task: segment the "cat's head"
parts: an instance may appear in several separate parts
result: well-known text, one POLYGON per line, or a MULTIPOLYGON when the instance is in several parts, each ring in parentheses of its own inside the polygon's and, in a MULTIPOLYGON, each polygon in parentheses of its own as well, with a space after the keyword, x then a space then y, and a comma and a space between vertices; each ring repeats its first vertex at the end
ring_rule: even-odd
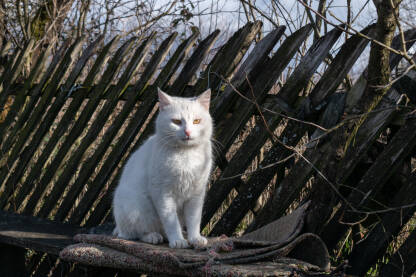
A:
POLYGON ((156 123, 156 134, 163 139, 162 143, 165 144, 180 146, 195 146, 210 141, 212 134, 213 126, 212 119, 209 113, 209 109, 211 92, 210 88, 197 97, 187 98, 170 96, 158 88, 159 106, 159 114, 156 123))

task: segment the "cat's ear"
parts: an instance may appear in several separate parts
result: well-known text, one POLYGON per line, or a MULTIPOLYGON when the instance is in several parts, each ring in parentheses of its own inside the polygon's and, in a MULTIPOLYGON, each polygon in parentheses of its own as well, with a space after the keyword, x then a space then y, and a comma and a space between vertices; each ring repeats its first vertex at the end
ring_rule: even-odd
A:
POLYGON ((207 110, 209 110, 210 105, 211 91, 212 90, 208 89, 207 90, 203 92, 200 96, 197 97, 197 101, 207 110))
POLYGON ((159 105, 159 109, 162 110, 166 107, 171 104, 172 100, 170 96, 164 92, 158 87, 158 93, 159 105))

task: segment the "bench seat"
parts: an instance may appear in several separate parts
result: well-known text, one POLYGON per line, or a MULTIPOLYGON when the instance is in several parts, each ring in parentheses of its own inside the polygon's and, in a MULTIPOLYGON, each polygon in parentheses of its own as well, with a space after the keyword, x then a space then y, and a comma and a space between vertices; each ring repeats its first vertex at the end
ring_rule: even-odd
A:
POLYGON ((85 233, 86 229, 81 227, 31 216, 28 216, 2 211, 0 213, 0 243, 8 244, 25 248, 29 248, 34 250, 51 254, 58 255, 60 251, 67 246, 74 243, 72 239, 75 234, 81 233, 85 233))

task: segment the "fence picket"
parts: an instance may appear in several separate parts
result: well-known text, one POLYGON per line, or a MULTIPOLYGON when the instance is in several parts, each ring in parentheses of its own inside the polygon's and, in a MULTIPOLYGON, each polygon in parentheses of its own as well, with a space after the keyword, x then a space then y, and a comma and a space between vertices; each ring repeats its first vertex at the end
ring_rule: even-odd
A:
MULTIPOLYGON (((40 180, 27 204, 22 213, 28 214, 34 212, 34 209, 42 195, 45 189, 55 174, 65 156, 75 141, 80 135, 96 109, 100 101, 100 95, 106 94, 113 78, 115 77, 121 66, 126 54, 136 39, 132 38, 124 43, 117 51, 108 65, 97 86, 95 86, 93 91, 90 92, 91 97, 82 111, 79 117, 74 124, 68 135, 59 149, 58 152, 49 165, 45 170, 45 173, 40 180)), ((68 108, 66 113, 71 112, 68 117, 72 121, 76 111, 68 108)), ((91 83, 94 78, 95 80, 95 74, 91 72, 91 75, 87 76, 86 82, 91 83)), ((77 104, 76 102, 72 108, 77 108, 77 104)), ((99 71, 98 65, 95 72, 99 71)), ((105 59, 106 55, 101 58, 105 59)))
MULTIPOLYGON (((0 180, 4 180, 10 169, 19 157, 22 148, 26 143, 30 135, 34 130, 45 110, 52 100, 54 94, 60 83, 62 78, 67 72, 74 61, 76 55, 81 49, 81 40, 77 40, 68 50, 64 58, 42 95, 31 116, 25 126, 20 132, 13 147, 8 151, 2 153, 7 153, 7 160, 5 165, 0 168, 0 180)), ((4 191, 0 198, 0 206, 3 208, 14 187, 4 185, 4 191)))
MULTIPOLYGON (((299 93, 304 87, 319 65, 326 56, 341 33, 338 29, 335 29, 316 42, 302 59, 300 63, 291 75, 277 96, 287 100, 288 105, 293 106, 297 98, 299 93)), ((247 168, 252 159, 257 153, 259 148, 261 148, 266 141, 269 135, 265 129, 263 122, 259 122, 252 130, 248 136, 229 162, 221 177, 226 177, 237 175, 247 168)), ((214 183, 208 193, 201 226, 206 225, 221 203, 218 199, 226 197, 233 187, 240 187, 241 181, 238 177, 233 180, 219 181, 214 183)), ((266 112, 265 115, 269 129, 274 130, 282 118, 278 115, 274 116, 266 112)), ((277 107, 273 106, 272 110, 278 111, 277 107)))
MULTIPOLYGON (((41 121, 30 142, 23 150, 12 176, 7 180, 6 187, 13 187, 27 170, 27 165, 32 158, 38 147, 41 143, 60 110, 67 100, 66 92, 70 90, 89 59, 93 54, 95 52, 96 48, 103 38, 102 37, 98 39, 86 49, 78 61, 74 66, 67 79, 61 87, 61 91, 56 95, 54 101, 49 108, 41 121)), ((41 166, 44 161, 39 160, 35 162, 41 166)), ((0 198, 0 204, 2 201, 2 197, 8 197, 8 195, 2 194, 0 198)), ((20 188, 26 190, 30 188, 30 185, 29 188, 20 188)))
MULTIPOLYGON (((302 44, 309 34, 312 29, 311 25, 306 25, 287 38, 279 48, 272 58, 255 70, 265 70, 257 76, 259 77, 252 81, 252 86, 249 84, 246 85, 246 90, 243 92, 247 98, 261 104, 265 98, 268 92, 272 87, 291 59, 296 52, 298 47, 302 44)), ((255 105, 245 99, 241 99, 238 108, 232 116, 222 128, 218 130, 217 139, 223 144, 225 149, 228 149, 234 140, 239 131, 245 124, 255 109, 255 105)))
MULTIPOLYGON (((110 145, 111 142, 137 102, 139 97, 156 71, 171 47, 178 33, 174 33, 166 39, 160 46, 157 52, 152 57, 140 78, 138 89, 136 95, 132 95, 130 99, 128 99, 120 112, 116 117, 110 128, 106 132, 103 136, 103 141, 99 144, 92 157, 85 161, 84 165, 80 170, 79 176, 66 195, 55 216, 56 221, 57 220, 63 221, 72 206, 75 202, 76 198, 84 187, 88 179, 91 175, 102 157, 110 145)), ((79 205, 83 205, 83 199, 82 199, 79 205)))
MULTIPOLYGON (((42 77, 42 72, 44 68, 45 63, 51 52, 52 46, 49 46, 45 51, 41 53, 36 63, 31 70, 28 78, 24 82, 24 86, 17 91, 14 101, 8 112, 6 117, 4 121, 0 123, 0 133, 6 133, 6 131, 12 123, 15 117, 20 111, 26 100, 26 97, 35 80, 42 77)), ((1 143, 2 138, 0 142, 1 143)))
MULTIPOLYGON (((85 97, 88 92, 87 90, 85 93, 74 96, 70 104, 61 119, 38 159, 38 162, 33 166, 17 194, 16 193, 15 199, 16 203, 22 203, 27 194, 35 182, 35 181, 40 175, 43 167, 59 140, 64 134, 74 117, 85 97)), ((83 85, 88 87, 91 86, 95 79, 100 68, 105 61, 105 57, 108 55, 110 50, 118 40, 118 37, 116 37, 108 43, 101 51, 86 78, 83 85)), ((46 187, 47 184, 38 183, 36 187, 37 194, 42 192, 46 187)))
MULTIPOLYGON (((320 234, 330 249, 334 249, 350 226, 340 222, 362 220, 362 214, 351 213, 350 204, 370 218, 361 221, 364 227, 372 227, 366 234, 366 239, 355 245, 348 257, 350 274, 363 275, 388 253, 387 249, 416 211, 415 173, 410 171, 398 178, 400 170, 410 167, 416 144, 416 118, 397 108, 398 90, 393 86, 363 122, 354 136, 354 142, 342 148, 351 134, 351 123, 327 132, 313 124, 329 129, 339 123, 343 114, 352 115, 359 102, 372 96, 366 94, 366 69, 349 91, 336 92, 369 41, 359 35, 351 36, 340 48, 308 95, 299 96, 342 33, 338 27, 314 42, 276 94, 268 94, 274 85, 312 30, 311 24, 301 28, 286 39, 271 57, 270 53, 284 32, 285 26, 278 27, 250 48, 262 25, 261 21, 245 24, 236 32, 211 56, 210 51, 219 35, 218 29, 204 39, 184 63, 199 35, 198 30, 181 43, 163 67, 159 70, 177 37, 175 32, 155 46, 156 53, 147 58, 155 33, 144 39, 135 37, 120 43, 110 59, 110 53, 121 38, 116 37, 103 47, 84 80, 78 80, 95 51, 103 41, 103 36, 84 49, 82 38, 68 41, 51 57, 51 46, 39 56, 26 76, 22 72, 33 46, 31 41, 11 56, 2 47, 0 55, 4 69, 0 77, 0 107, 13 96, 13 100, 5 119, 0 124, 0 154, 0 206, 5 210, 68 222, 73 228, 80 224, 89 227, 111 220, 112 193, 118 182, 124 163, 135 149, 153 132, 156 115, 158 87, 176 96, 192 96, 210 87, 213 91, 211 109, 216 127, 216 138, 223 146, 216 165, 214 182, 208 190, 201 225, 202 229, 211 221, 217 221, 209 235, 232 235, 244 218, 251 213, 255 216, 245 232, 252 231, 285 214, 288 209, 304 199, 312 201, 307 216, 306 230, 320 234), (361 167, 364 157, 380 145, 374 142, 396 119, 400 116, 401 128, 395 126, 385 145, 370 166, 361 167), (309 139, 301 158, 293 149, 307 134, 309 139), (384 197, 387 184, 395 182, 395 190, 389 190, 391 198, 384 197), (378 204, 393 207, 373 216, 378 204), (258 199, 265 192, 271 192, 263 208, 258 199), (250 117, 255 119, 254 126, 244 130, 250 117), (258 158, 257 169, 247 173, 250 166, 258 158), (136 84, 129 83, 142 66, 136 84), (222 217, 216 215, 220 213, 223 202, 226 206, 222 217), (237 194, 225 204, 234 188, 237 194), (324 190, 330 190, 320 199, 317 195, 324 190), (231 148, 241 134, 242 141, 231 148), (278 138, 270 132, 282 131, 278 138), (338 203, 338 210, 328 215, 338 203), (118 104, 123 108, 115 110, 118 104)), ((416 262, 395 252, 389 264, 381 267, 381 274, 410 274, 416 269, 416 262), (397 265, 403 266, 403 272, 397 269, 397 265)), ((50 270, 48 260, 59 266, 50 272, 65 271, 56 257, 37 253, 30 258, 40 269, 32 268, 35 275, 50 270)), ((411 257, 416 236, 413 231, 399 250, 411 257)), ((416 28, 404 32, 407 50, 416 40, 416 28)), ((400 62, 401 56, 391 53, 389 65, 392 69, 400 62)), ((400 34, 393 39, 392 48, 403 47, 400 34)), ((360 31, 371 36, 374 24, 360 31)))
MULTIPOLYGON (((262 27, 262 23, 259 20, 253 23, 249 22, 242 28, 236 32, 234 34, 221 48, 210 62, 199 78, 193 89, 193 94, 198 94, 209 88, 210 88, 216 91, 219 90, 219 86, 223 82, 222 78, 225 78, 230 75, 240 62, 254 39, 262 27)), ((185 96, 196 96, 189 94, 185 96)))
MULTIPOLYGON (((118 81, 116 86, 113 91, 109 91, 110 99, 106 101, 89 128, 87 133, 80 143, 75 152, 70 156, 62 173, 54 185, 44 204, 40 209, 37 215, 41 217, 46 217, 50 213, 65 190, 81 160, 88 148, 97 137, 102 128, 118 102, 118 98, 124 91, 132 77, 144 61, 150 47, 151 43, 154 38, 154 33, 149 38, 145 40, 135 52, 126 68, 118 81)), ((76 197, 72 195, 78 189, 72 185, 70 188, 70 198, 76 197)))
POLYGON ((409 236, 402 245, 395 253, 388 262, 387 264, 382 264, 380 271, 380 276, 386 277, 390 277, 403 276, 409 277, 416 272, 416 232, 413 230, 409 236))
MULTIPOLYGON (((393 198, 391 202, 388 206, 391 207, 409 206, 396 210, 382 214, 380 220, 376 226, 370 230, 365 239, 359 244, 355 245, 349 257, 349 263, 351 266, 347 273, 359 276, 363 276, 377 260, 383 256, 387 249, 391 240, 397 236, 402 226, 403 226, 413 217, 416 210, 416 206, 414 205, 416 198, 416 178, 414 172, 408 181, 393 198)), ((415 267, 415 261, 409 260, 409 264, 413 263, 413 270, 415 267)))
MULTIPOLYGON (((325 107, 323 100, 334 93, 340 83, 346 76, 352 66, 362 52, 368 41, 360 36, 356 36, 350 37, 340 50, 320 80, 307 98, 306 98, 301 106, 300 117, 310 121, 318 120, 316 114, 323 107, 318 108, 320 104, 325 107), (317 101, 321 98, 321 102, 317 101)), ((277 187, 279 193, 275 193, 265 206, 256 217, 255 221, 251 228, 259 227, 276 218, 282 216, 290 204, 296 197, 306 182, 314 171, 312 164, 319 168, 318 164, 324 162, 322 155, 325 149, 307 149, 303 155, 310 163, 301 158, 292 168, 289 173, 277 187)), ((308 129, 313 133, 313 128, 307 125, 290 121, 285 129, 291 130, 280 137, 292 140, 292 138, 299 140, 308 129)), ((365 33, 372 32, 373 24, 361 31, 365 33)), ((329 147, 325 144, 322 148, 329 147)))
MULTIPOLYGON (((298 46, 304 41, 311 31, 311 26, 307 25, 286 39, 274 55, 272 59, 261 65, 262 69, 270 73, 266 75, 264 71, 258 75, 258 78, 252 81, 253 83, 252 87, 246 85, 245 87, 247 91, 244 92, 249 99, 254 99, 259 105, 265 99, 266 95, 286 66, 296 51, 298 46), (254 94, 250 96, 249 90, 254 94)), ((226 151, 230 146, 235 137, 251 115, 255 109, 255 105, 253 103, 240 99, 240 104, 238 108, 227 122, 218 132, 217 139, 223 144, 226 151)), ((223 186, 213 186, 207 193, 206 209, 207 215, 214 213, 232 188, 223 186)), ((207 219, 208 215, 203 217, 207 219)), ((260 70, 256 68, 255 70, 260 70)))
POLYGON ((350 211, 350 205, 361 210, 365 209, 371 202, 371 200, 389 179, 390 176, 396 171, 403 160, 416 145, 416 120, 408 120, 408 121, 395 135, 383 151, 361 179, 358 183, 355 188, 348 196, 347 200, 349 204, 343 203, 341 207, 326 225, 322 237, 327 241, 329 248, 334 247, 337 241, 342 238, 349 226, 340 223, 341 217, 343 222, 357 222, 362 219, 362 215, 350 211), (390 170, 385 170, 387 168, 390 170))

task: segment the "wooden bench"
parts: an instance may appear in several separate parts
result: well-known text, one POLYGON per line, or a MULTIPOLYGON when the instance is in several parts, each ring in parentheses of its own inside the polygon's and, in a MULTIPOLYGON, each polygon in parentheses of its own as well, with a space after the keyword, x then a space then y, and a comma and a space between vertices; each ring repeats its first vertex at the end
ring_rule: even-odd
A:
MULTIPOLYGON (((253 229, 281 216, 298 196, 305 183, 315 172, 312 166, 299 162, 292 167, 291 174, 284 178, 285 167, 292 159, 273 167, 267 167, 291 154, 290 149, 279 143, 270 132, 283 125, 288 116, 319 124, 328 129, 339 123, 345 106, 354 105, 361 97, 362 87, 354 86, 347 95, 336 91, 369 42, 361 36, 352 36, 344 43, 312 90, 305 97, 300 95, 317 69, 325 59, 342 33, 342 26, 335 28, 313 43, 299 60, 292 60, 311 33, 312 27, 308 25, 283 39, 285 27, 281 26, 269 33, 250 50, 251 45, 261 28, 261 22, 254 22, 242 27, 213 55, 211 50, 220 32, 216 30, 196 45, 199 34, 195 33, 176 45, 176 51, 170 52, 177 39, 175 32, 160 43, 155 43, 155 33, 142 40, 134 38, 123 41, 117 36, 105 44, 102 36, 87 46, 82 38, 66 42, 52 55, 49 48, 35 61, 28 75, 21 82, 17 82, 33 45, 30 41, 4 68, 1 76, 0 107, 8 111, 0 126, 1 139, 0 152, 0 205, 3 210, 0 214, 0 241, 9 254, 1 259, 3 275, 32 272, 40 276, 51 270, 58 274, 57 268, 46 263, 44 253, 51 254, 52 262, 62 248, 72 243, 72 236, 89 228, 111 220, 111 198, 124 161, 153 130, 157 86, 177 96, 189 96, 200 93, 208 87, 214 91, 211 111, 216 123, 216 139, 221 145, 216 149, 217 165, 207 196, 201 227, 210 235, 233 234, 247 214, 257 215, 248 229, 253 229), (256 210, 257 201, 277 173, 284 195, 274 194, 264 209, 256 210), (259 169, 244 179, 243 175, 260 153, 262 157, 258 163, 259 169), (223 213, 219 212, 223 203, 230 195, 234 196, 223 213), (282 75, 287 77, 284 85, 276 89, 275 84, 282 75), (35 250, 25 261, 23 248, 35 250), (11 96, 12 102, 9 106, 4 105, 11 96), (271 139, 276 142, 264 149, 271 139), (210 60, 198 74, 206 59, 210 60), (242 143, 236 146, 236 138, 242 143), (269 93, 273 89, 279 93, 269 93)), ((306 133, 316 137, 323 133, 312 125, 289 120, 279 139, 288 146, 295 146, 306 133)), ((316 146, 305 151, 306 155, 316 161, 329 149, 316 146)), ((360 137, 367 148, 375 140, 375 136, 367 139, 360 137)), ((395 67, 400 59, 392 54, 391 66, 395 67)), ((416 36, 413 30, 405 33, 409 41, 416 36)), ((364 155, 364 150, 354 148, 352 154, 364 155)), ((352 172, 354 165, 349 165, 345 178, 352 172)), ((396 37, 393 47, 402 47, 396 37)), ((373 27, 369 26, 362 33, 370 33, 373 27)), ((396 93, 387 96, 395 100, 396 93)), ((392 119, 386 114, 382 120, 392 119)), ((376 131, 381 132, 386 125, 376 131)))

